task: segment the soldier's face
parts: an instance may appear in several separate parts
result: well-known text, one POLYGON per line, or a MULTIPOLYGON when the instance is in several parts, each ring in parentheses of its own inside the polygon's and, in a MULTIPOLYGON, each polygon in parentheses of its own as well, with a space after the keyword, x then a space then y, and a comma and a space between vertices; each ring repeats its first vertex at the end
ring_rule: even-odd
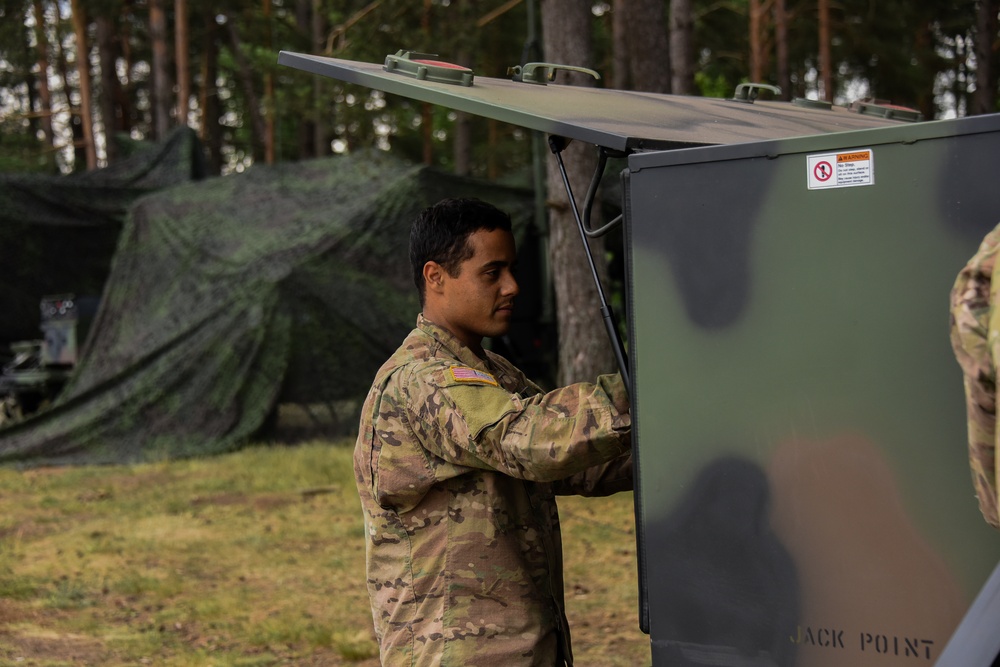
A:
POLYGON ((515 242, 511 233, 500 229, 475 231, 468 239, 469 246, 473 251, 472 257, 462 262, 455 277, 442 271, 441 296, 436 323, 446 328, 473 350, 480 351, 482 337, 503 335, 510 327, 514 299, 520 290, 513 273, 516 256, 515 242))

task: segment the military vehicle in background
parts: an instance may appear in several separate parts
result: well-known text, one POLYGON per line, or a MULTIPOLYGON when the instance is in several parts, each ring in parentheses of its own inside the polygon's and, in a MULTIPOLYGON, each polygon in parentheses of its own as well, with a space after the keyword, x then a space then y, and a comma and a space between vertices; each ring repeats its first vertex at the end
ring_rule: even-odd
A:
POLYGON ((193 129, 179 126, 157 143, 118 138, 122 158, 103 168, 64 175, 25 173, 0 173, 0 409, 0 428, 35 412, 54 399, 79 361, 78 356, 99 299, 94 295, 102 293, 129 209, 139 197, 206 177, 201 145, 193 129))
POLYGON ((77 298, 74 294, 43 296, 40 305, 41 339, 10 343, 10 359, 4 362, 0 371, 0 427, 19 421, 51 404, 68 381, 78 361, 80 343, 84 340, 96 307, 97 299, 92 297, 77 298))
POLYGON ((816 100, 762 101, 767 84, 743 84, 726 100, 551 84, 563 64, 527 63, 510 68, 511 79, 487 78, 431 55, 400 52, 377 64, 282 52, 279 64, 544 132, 559 164, 567 138, 593 145, 600 160, 585 202, 573 206, 584 238, 607 230, 589 228, 589 212, 609 158, 625 161, 621 174, 628 356, 616 341, 619 364, 632 398, 640 629, 649 635, 653 666, 812 667, 924 665, 990 667, 1000 651, 1000 541, 979 514, 970 481, 963 384, 949 341, 948 296, 956 275, 1000 217, 1000 114, 922 122, 911 111, 874 100, 843 107, 816 100))

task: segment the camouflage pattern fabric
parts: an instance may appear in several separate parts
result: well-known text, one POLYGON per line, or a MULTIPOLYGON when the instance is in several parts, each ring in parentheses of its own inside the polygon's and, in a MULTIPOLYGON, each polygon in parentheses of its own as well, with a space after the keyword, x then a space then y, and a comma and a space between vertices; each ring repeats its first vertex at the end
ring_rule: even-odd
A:
MULTIPOLYGON (((259 433, 277 406, 298 405, 300 415, 335 415, 340 405, 360 407, 374 374, 412 328, 418 301, 406 256, 410 223, 423 208, 447 196, 479 197, 510 213, 518 248, 534 248, 534 202, 531 191, 458 177, 374 150, 274 166, 256 165, 245 173, 168 187, 145 195, 129 208, 123 224, 90 225, 69 237, 67 225, 32 223, 7 227, 0 181, 0 357, 5 357, 4 331, 15 333, 24 324, 16 311, 3 308, 8 295, 26 304, 33 315, 26 328, 39 338, 39 296, 67 292, 103 294, 100 306, 70 383, 51 408, 0 430, 0 465, 120 464, 218 454, 273 436, 259 433), (81 236, 113 227, 123 231, 102 239, 111 246, 104 252, 81 236), (93 280, 65 282, 69 274, 92 275, 93 280), (41 240, 31 229, 57 231, 41 240)), ((338 438, 341 425, 336 420, 310 419, 293 437, 338 438)), ((143 178, 180 161, 163 155, 131 179, 134 191, 155 186, 143 178)), ((107 189, 86 190, 74 174, 78 197, 106 202, 107 189)), ((52 187, 53 201, 67 203, 62 190, 52 187)), ((532 316, 530 298, 518 317, 532 316)), ((531 260, 521 266, 531 272, 531 260)))
POLYGON ((596 384, 582 383, 544 393, 504 358, 490 352, 484 362, 447 331, 419 316, 416 327, 378 373, 363 408, 355 456, 355 472, 365 518, 367 538, 367 583, 383 665, 572 665, 569 631, 564 609, 560 531, 555 494, 601 495, 632 488, 629 403, 620 376, 602 376, 596 384))
POLYGON ((951 342, 957 358, 963 370, 967 410, 969 455, 973 481, 981 512, 990 525, 1000 529, 1000 520, 998 516, 996 400, 996 389, 998 349, 1000 342, 1000 309, 995 308, 999 283, 994 279, 1000 247, 1000 226, 985 237, 978 251, 959 274, 951 293, 951 342))
POLYGON ((194 130, 185 126, 176 128, 160 142, 131 142, 132 154, 101 169, 64 175, 24 173, 0 173, 0 357, 11 342, 39 338, 39 304, 42 296, 72 292, 77 296, 100 295, 109 274, 112 258, 130 207, 141 197, 205 177, 201 146, 194 130))

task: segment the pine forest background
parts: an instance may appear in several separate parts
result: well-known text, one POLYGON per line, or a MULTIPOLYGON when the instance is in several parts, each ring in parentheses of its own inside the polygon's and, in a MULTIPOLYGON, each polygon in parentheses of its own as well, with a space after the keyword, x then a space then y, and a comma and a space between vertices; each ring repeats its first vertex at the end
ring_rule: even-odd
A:
MULTIPOLYGON (((1000 0, 497 0, 276 0, 192 2, 188 0, 0 0, 0 172, 63 174, 108 166, 128 155, 139 141, 160 140, 182 123, 198 131, 209 173, 224 175, 243 173, 253 164, 271 164, 344 154, 371 147, 460 175, 531 188, 537 198, 536 225, 548 243, 552 299, 540 320, 558 337, 552 373, 557 385, 592 378, 617 367, 600 318, 594 315, 597 296, 558 170, 530 131, 277 66, 277 52, 287 50, 376 63, 400 49, 439 54, 440 58, 471 67, 480 76, 503 77, 511 66, 536 60, 595 68, 603 79, 560 73, 558 83, 728 98, 742 81, 776 84, 786 101, 798 96, 844 104, 865 98, 915 108, 927 119, 997 112, 1000 71, 1000 0)), ((571 189, 585 193, 598 160, 592 149, 574 141, 564 153, 571 189)), ((622 262, 614 262, 613 240, 590 240, 603 279, 620 277, 622 262)))
MULTIPOLYGON (((564 0, 473 2, 469 0, 269 0, 192 3, 186 0, 1 0, 0 5, 0 171, 63 173, 106 165, 126 155, 131 141, 162 138, 172 127, 185 122, 198 130, 215 173, 243 172, 251 163, 298 160, 375 146, 460 173, 494 179, 515 179, 531 164, 530 138, 520 129, 393 97, 277 66, 277 51, 284 49, 378 63, 401 47, 432 53, 473 68, 479 75, 503 77, 508 67, 524 61, 545 59, 538 14, 581 3, 564 0)), ((617 0, 590 3, 587 63, 605 75, 599 86, 727 97, 741 81, 778 84, 784 98, 807 97, 843 103, 870 97, 919 109, 926 119, 997 112, 1000 66, 999 0, 617 0)))

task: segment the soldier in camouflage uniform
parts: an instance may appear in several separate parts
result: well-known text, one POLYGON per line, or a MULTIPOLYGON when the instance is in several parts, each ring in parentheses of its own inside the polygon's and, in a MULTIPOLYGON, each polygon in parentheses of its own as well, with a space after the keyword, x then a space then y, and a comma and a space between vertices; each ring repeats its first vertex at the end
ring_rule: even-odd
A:
POLYGON ((982 514, 990 525, 1000 528, 1000 519, 998 515, 996 401, 997 360, 1000 356, 1000 310, 996 307, 1000 282, 997 278, 997 255, 1000 250, 1000 226, 985 237, 978 251, 959 274, 951 293, 951 340, 957 358, 963 370, 967 408, 970 463, 974 485, 982 514))
POLYGON ((423 309, 415 328, 377 374, 364 405, 354 461, 367 532, 367 583, 383 665, 572 665, 569 631, 564 610, 560 532, 555 494, 601 495, 632 488, 629 402, 619 374, 545 393, 507 360, 482 348, 483 337, 506 333, 518 287, 512 273, 516 253, 508 215, 478 200, 445 200, 423 212, 411 229, 411 262, 423 309))

